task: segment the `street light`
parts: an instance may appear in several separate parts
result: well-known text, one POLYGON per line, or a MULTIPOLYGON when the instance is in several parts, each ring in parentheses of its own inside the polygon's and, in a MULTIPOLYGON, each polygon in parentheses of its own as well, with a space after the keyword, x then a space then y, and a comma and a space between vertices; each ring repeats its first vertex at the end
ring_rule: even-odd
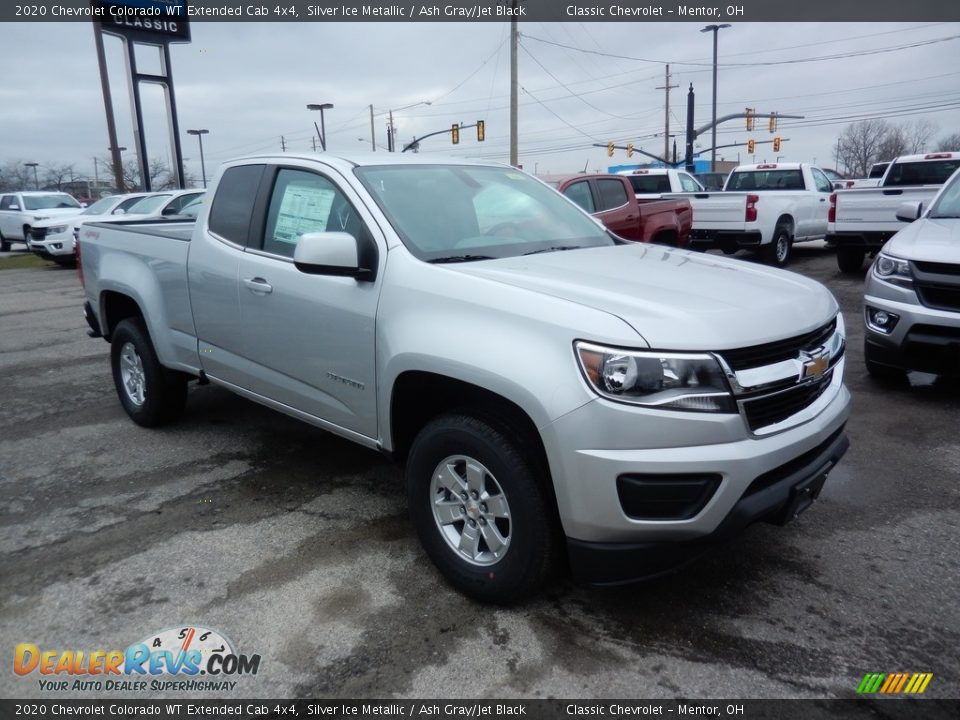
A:
POLYGON ((37 173, 37 169, 38 163, 34 162, 28 162, 23 164, 27 167, 32 167, 35 180, 35 190, 39 190, 39 186, 37 173))
POLYGON ((394 138, 395 130, 393 120, 393 114, 394 110, 399 111, 423 105, 429 106, 432 105, 432 101, 421 101, 405 106, 389 110, 388 113, 389 117, 388 126, 388 152, 395 152, 395 145, 394 138))
POLYGON ((711 172, 715 172, 716 158, 716 138, 717 130, 716 126, 717 110, 717 42, 718 30, 731 27, 731 24, 714 24, 703 27, 700 32, 713 32, 713 87, 712 110, 712 126, 711 172))
POLYGON ((331 103, 324 103, 322 104, 309 104, 306 106, 308 110, 314 111, 319 110, 321 119, 320 123, 322 127, 318 128, 315 121, 314 123, 321 143, 321 147, 325 152, 327 148, 325 135, 324 110, 334 109, 334 105, 331 103))
POLYGON ((187 133, 191 135, 195 135, 198 137, 201 160, 201 165, 203 188, 207 187, 205 172, 205 166, 202 140, 202 136, 209 133, 209 130, 205 129, 188 129, 187 133))

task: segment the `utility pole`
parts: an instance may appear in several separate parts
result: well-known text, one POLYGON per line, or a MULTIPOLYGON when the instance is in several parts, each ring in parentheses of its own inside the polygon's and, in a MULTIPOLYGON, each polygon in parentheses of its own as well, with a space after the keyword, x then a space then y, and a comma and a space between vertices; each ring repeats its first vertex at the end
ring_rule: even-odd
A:
POLYGON ((510 164, 514 167, 518 166, 518 67, 518 47, 519 43, 518 22, 518 0, 511 0, 511 33, 510 56, 511 67, 510 75, 510 164))
POLYGON ((395 143, 394 136, 395 132, 394 127, 392 110, 389 111, 388 128, 388 152, 395 152, 395 143))
POLYGON ((312 148, 313 152, 316 152, 316 137, 312 135, 311 139, 312 143, 312 148))
POLYGON ((281 136, 281 146, 282 152, 286 152, 286 145, 284 136, 281 136))
POLYGON ((671 76, 669 63, 665 67, 665 85, 654 89, 665 89, 665 118, 664 141, 664 151, 663 158, 670 158, 670 89, 679 87, 679 85, 670 85, 671 76))
POLYGON ((369 106, 370 113, 370 117, 371 139, 372 151, 376 152, 375 130, 373 105, 371 103, 369 106))
POLYGON ((686 147, 685 148, 685 169, 690 173, 694 172, 693 149, 695 137, 694 132, 694 103, 695 97, 692 83, 690 83, 687 99, 686 147))

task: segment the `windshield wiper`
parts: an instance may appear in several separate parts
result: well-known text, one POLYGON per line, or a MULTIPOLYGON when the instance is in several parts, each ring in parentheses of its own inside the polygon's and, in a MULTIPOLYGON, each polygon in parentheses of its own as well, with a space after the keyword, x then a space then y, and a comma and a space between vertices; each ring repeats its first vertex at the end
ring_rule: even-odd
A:
POLYGON ((523 255, 530 255, 549 252, 560 251, 573 250, 582 248, 582 246, 555 246, 551 247, 545 248, 525 253, 523 255))
POLYGON ((927 216, 931 219, 960 219, 960 214, 938 214, 934 215, 927 216))
POLYGON ((430 259, 427 262, 436 264, 445 263, 467 262, 481 260, 495 259, 495 257, 484 255, 463 254, 465 255, 456 255, 430 259))

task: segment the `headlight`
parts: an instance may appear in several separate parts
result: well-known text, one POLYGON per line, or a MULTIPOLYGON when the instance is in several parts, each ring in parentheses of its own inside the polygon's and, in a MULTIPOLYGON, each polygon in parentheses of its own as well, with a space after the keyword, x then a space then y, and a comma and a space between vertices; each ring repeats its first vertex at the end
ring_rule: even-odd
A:
POLYGON ((734 413, 736 409, 726 380, 716 359, 709 354, 684 354, 616 349, 577 341, 575 345, 580 366, 593 389, 604 397, 623 402, 662 409, 708 412, 734 413))
POLYGON ((912 276, 909 263, 906 261, 880 252, 877 256, 872 269, 875 277, 886 282, 903 287, 912 287, 912 276))
POLYGON ((55 235, 63 233, 67 230, 68 225, 57 226, 49 227, 47 231, 47 235, 55 235))

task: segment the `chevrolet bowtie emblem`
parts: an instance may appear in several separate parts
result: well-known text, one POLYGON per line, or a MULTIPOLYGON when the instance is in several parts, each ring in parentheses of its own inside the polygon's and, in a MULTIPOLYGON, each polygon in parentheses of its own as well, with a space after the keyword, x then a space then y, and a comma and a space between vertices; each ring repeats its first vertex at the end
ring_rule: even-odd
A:
POLYGON ((800 379, 804 380, 812 378, 818 378, 824 375, 829 368, 829 355, 822 354, 808 359, 804 359, 800 379))

